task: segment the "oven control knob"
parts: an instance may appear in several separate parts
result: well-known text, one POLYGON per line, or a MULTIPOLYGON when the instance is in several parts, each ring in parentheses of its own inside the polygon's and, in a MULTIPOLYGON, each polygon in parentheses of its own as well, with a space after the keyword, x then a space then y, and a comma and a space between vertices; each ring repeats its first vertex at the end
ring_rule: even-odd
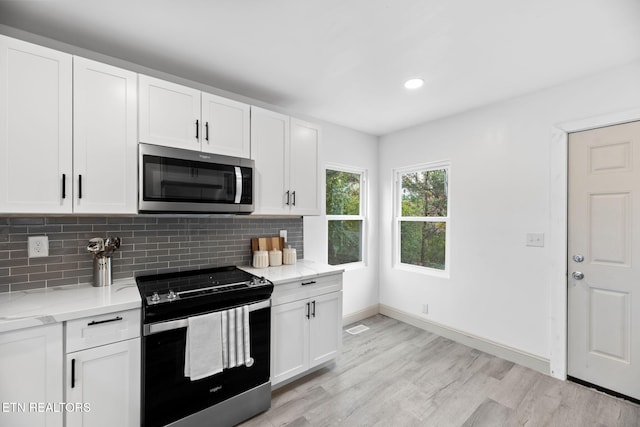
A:
POLYGON ((263 284, 267 283, 267 282, 264 276, 263 276, 261 277, 260 278, 260 283, 263 284))
POLYGON ((176 299, 177 295, 174 291, 170 290, 167 296, 168 301, 169 300, 173 300, 176 299))
POLYGON ((157 302, 160 301, 160 297, 157 292, 154 292, 151 298, 152 303, 153 302, 157 302))

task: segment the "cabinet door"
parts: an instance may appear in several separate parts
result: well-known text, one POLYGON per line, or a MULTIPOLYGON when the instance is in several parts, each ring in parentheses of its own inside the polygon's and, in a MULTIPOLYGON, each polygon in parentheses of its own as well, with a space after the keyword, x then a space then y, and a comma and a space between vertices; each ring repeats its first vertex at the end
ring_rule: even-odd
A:
POLYGON ((320 180, 318 154, 320 143, 320 128, 316 125, 291 118, 290 174, 291 172, 289 188, 292 192, 291 213, 301 215, 320 215, 319 184, 320 180))
POLYGON ((340 291, 311 298, 311 307, 312 315, 310 325, 310 368, 337 357, 341 351, 342 337, 342 292, 340 291))
POLYGON ((292 377, 307 370, 309 357, 309 307, 307 299, 272 307, 272 348, 271 355, 272 359, 271 380, 273 385, 292 377))
POLYGON ((57 412, 29 407, 33 405, 63 402, 63 387, 62 368, 63 364, 62 323, 25 329, 0 334, 0 402, 17 405, 8 407, 9 411, 0 414, 0 425, 20 427, 61 427, 63 423, 62 413, 59 407, 57 412), (27 405, 19 408, 17 404, 27 405))
POLYGON ((289 117, 256 107, 251 107, 251 152, 252 158, 255 162, 255 214, 289 214, 289 208, 287 194, 289 182, 289 140, 290 130, 289 117))
POLYGON ((139 141, 148 143, 200 151, 201 126, 200 119, 201 100, 200 91, 184 86, 143 75, 139 75, 139 141))
POLYGON ((137 338, 67 354, 66 369, 67 374, 66 385, 66 402, 85 404, 86 409, 66 413, 66 427, 100 427, 125 426, 136 427, 140 425, 140 339, 137 338))
POLYGON ((219 154, 246 158, 250 158, 250 107, 246 104, 210 94, 202 93, 202 120, 203 124, 202 151, 219 154))
POLYGON ((67 54, 0 35, 0 211, 4 213, 67 213, 72 211, 72 56, 67 54), (63 175, 66 179, 66 194, 63 198, 63 175))
POLYGON ((74 213, 137 213, 137 207, 137 89, 137 74, 132 72, 82 58, 74 57, 74 180, 75 184, 74 201, 74 213))

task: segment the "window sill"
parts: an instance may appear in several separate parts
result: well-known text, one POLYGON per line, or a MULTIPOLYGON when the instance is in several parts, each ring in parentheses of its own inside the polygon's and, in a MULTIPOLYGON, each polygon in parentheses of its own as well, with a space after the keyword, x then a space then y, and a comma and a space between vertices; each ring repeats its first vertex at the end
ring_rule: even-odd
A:
POLYGON ((394 263, 393 268, 395 269, 429 276, 447 279, 451 278, 448 270, 439 270, 431 268, 409 265, 411 264, 394 263))
POLYGON ((354 262, 352 263, 340 264, 334 265, 334 267, 344 268, 345 271, 352 271, 364 269, 368 266, 367 265, 366 263, 362 261, 358 262, 354 262))

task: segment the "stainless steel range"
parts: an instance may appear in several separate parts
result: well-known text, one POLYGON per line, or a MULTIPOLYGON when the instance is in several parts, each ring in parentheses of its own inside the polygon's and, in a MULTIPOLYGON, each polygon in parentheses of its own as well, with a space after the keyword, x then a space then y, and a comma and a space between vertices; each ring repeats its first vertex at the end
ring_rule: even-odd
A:
POLYGON ((210 269, 137 277, 136 281, 143 301, 142 396, 142 425, 146 427, 169 426, 232 426, 270 408, 271 395, 270 372, 270 299, 274 284, 262 278, 257 277, 234 267, 222 267, 210 269), (221 319, 222 372, 198 379, 186 376, 185 361, 191 359, 186 349, 189 344, 188 329, 194 327, 193 320, 218 312, 221 319), (241 346, 237 358, 234 352, 236 343, 241 346), (246 322, 243 329, 241 315, 246 322))

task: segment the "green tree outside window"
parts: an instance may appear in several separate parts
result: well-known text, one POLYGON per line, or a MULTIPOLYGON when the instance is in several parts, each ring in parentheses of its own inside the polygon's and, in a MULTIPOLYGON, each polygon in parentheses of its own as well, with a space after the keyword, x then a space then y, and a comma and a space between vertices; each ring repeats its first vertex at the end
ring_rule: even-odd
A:
POLYGON ((448 168, 427 170, 429 169, 417 170, 399 174, 400 188, 399 242, 400 250, 400 263, 440 270, 446 270, 446 241, 448 225, 448 168))
POLYGON ((364 218, 362 214, 362 174, 360 173, 337 170, 327 169, 326 174, 326 213, 328 221, 328 264, 337 265, 362 261, 363 229, 364 218))

